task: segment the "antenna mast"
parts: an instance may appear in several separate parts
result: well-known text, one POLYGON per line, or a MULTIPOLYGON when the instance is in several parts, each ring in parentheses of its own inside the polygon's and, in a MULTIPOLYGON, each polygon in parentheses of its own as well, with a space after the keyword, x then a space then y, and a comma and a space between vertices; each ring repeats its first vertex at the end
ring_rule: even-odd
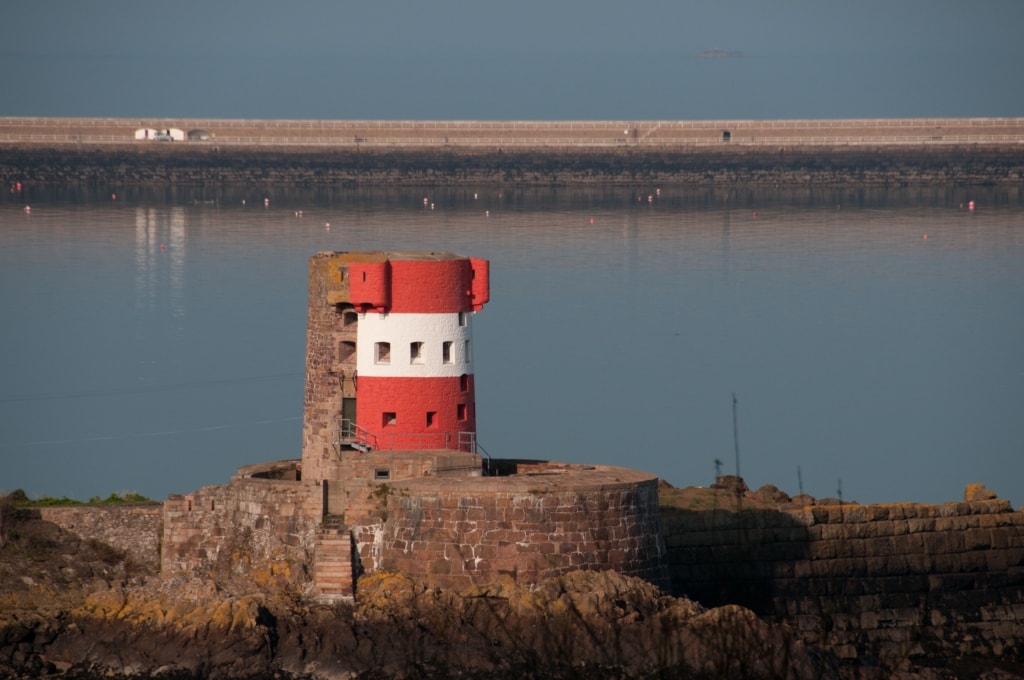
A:
POLYGON ((735 462, 736 466, 736 474, 737 478, 741 477, 740 470, 740 458, 738 438, 738 418, 737 413, 738 401, 734 392, 732 398, 733 423, 734 437, 735 462))

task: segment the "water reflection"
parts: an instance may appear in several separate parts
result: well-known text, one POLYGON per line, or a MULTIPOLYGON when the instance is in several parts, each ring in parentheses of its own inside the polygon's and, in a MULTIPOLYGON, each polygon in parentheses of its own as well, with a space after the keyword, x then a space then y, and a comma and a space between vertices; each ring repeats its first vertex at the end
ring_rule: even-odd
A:
POLYGON ((184 316, 184 294, 186 250, 186 214, 182 207, 173 207, 162 210, 140 207, 135 210, 136 285, 137 305, 151 313, 156 307, 166 260, 167 290, 170 312, 175 318, 184 316))
POLYGON ((228 187, 124 190, 87 192, 75 187, 26 188, 25 195, 0 198, 0 413, 0 448, 7 487, 83 497, 130 489, 158 497, 226 480, 239 464, 299 456, 308 256, 320 250, 407 249, 448 250, 491 259, 493 301, 474 323, 480 440, 491 454, 628 465, 656 472, 673 484, 708 484, 717 460, 732 461, 731 394, 740 397, 743 473, 753 487, 771 483, 794 492, 799 481, 811 495, 834 495, 839 478, 848 501, 955 501, 968 481, 982 481, 1012 501, 1024 475, 1024 314, 1024 210, 1020 189, 940 187, 916 190, 706 190, 638 186, 634 188, 515 190, 490 186, 383 190, 228 187))

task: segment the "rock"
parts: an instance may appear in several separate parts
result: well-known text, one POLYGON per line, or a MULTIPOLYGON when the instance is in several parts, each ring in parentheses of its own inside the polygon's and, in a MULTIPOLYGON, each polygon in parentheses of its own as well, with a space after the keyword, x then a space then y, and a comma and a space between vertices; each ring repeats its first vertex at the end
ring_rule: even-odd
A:
POLYGON ((993 500, 998 498, 996 493, 988 489, 982 483, 970 483, 966 485, 964 493, 964 500, 967 502, 973 502, 993 500))
POLYGON ((759 501, 765 503, 785 504, 791 501, 790 496, 773 485, 768 484, 761 487, 753 493, 753 497, 759 501))

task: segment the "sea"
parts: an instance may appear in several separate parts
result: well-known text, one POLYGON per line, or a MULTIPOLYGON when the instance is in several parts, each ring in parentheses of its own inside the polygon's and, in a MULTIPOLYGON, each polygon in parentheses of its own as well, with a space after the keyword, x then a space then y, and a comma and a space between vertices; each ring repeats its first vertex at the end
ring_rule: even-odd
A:
POLYGON ((740 474, 752 490, 770 484, 788 493, 866 503, 959 501, 967 483, 980 482, 1019 508, 1024 502, 1024 191, 1020 187, 826 188, 700 188, 638 184, 630 187, 529 189, 467 184, 443 189, 238 187, 96 189, 5 185, 0 192, 0 490, 78 499, 132 492, 156 499, 226 482, 241 464, 300 457, 308 259, 321 250, 445 250, 490 260, 492 299, 473 320, 479 442, 490 455, 624 466, 649 471, 675 486, 709 486, 719 474, 740 474))

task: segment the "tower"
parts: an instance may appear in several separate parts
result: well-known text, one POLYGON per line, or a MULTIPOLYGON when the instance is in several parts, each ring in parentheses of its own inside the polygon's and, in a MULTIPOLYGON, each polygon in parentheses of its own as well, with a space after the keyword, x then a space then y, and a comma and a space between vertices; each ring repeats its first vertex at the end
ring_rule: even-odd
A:
POLYGON ((336 477, 344 457, 384 451, 420 452, 459 451, 475 453, 476 421, 471 317, 489 300, 489 264, 486 260, 439 252, 325 252, 310 259, 302 480, 315 482, 336 477))

